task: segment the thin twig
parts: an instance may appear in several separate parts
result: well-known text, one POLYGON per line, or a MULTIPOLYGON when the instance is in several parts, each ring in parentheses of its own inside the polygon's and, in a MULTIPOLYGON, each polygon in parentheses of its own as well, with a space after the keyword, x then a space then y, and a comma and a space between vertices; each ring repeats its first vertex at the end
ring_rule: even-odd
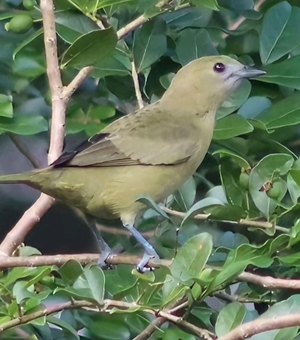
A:
MULTIPOLYGON (((145 330, 132 340, 144 340, 149 339, 152 334, 161 327, 164 323, 168 321, 167 319, 162 317, 159 317, 156 319, 150 324, 148 326, 145 330)), ((189 301, 185 298, 183 301, 181 300, 170 306, 169 307, 168 314, 172 314, 186 308, 189 304, 189 301)))
POLYGON ((214 294, 214 296, 228 302, 232 302, 249 303, 273 303, 277 302, 277 300, 270 298, 249 298, 233 294, 233 295, 223 292, 219 292, 214 294))
MULTIPOLYGON (((215 220, 220 223, 225 223, 233 225, 237 225, 241 226, 258 228, 269 229, 275 228, 277 230, 282 232, 289 233, 289 229, 279 226, 274 226, 273 223, 266 221, 257 221, 245 219, 240 219, 239 221, 223 220, 215 220)), ((162 210, 163 210, 170 215, 179 217, 183 219, 186 215, 186 213, 177 211, 166 207, 165 206, 161 206, 162 210)), ((213 221, 210 214, 196 214, 196 215, 192 217, 197 220, 206 221, 213 221)))
POLYGON ((162 311, 158 313, 160 314, 159 315, 171 322, 179 326, 184 328, 190 332, 194 334, 201 339, 209 340, 213 340, 216 339, 216 335, 211 332, 207 330, 200 328, 181 318, 166 312, 162 311))
POLYGON ((282 316, 275 316, 270 319, 262 318, 257 319, 253 321, 243 324, 237 327, 227 334, 219 338, 219 340, 243 340, 248 338, 256 334, 262 333, 267 331, 274 330, 291 327, 300 327, 300 314, 289 314, 282 316))
MULTIPOLYGON (((237 30, 246 19, 245 17, 240 17, 240 18, 231 24, 228 29, 229 31, 233 31, 237 30)), ((260 11, 259 10, 265 2, 267 0, 258 0, 254 7, 255 12, 256 11, 260 11)), ((228 33, 224 32, 222 35, 223 38, 226 38, 228 35, 228 33)))
POLYGON ((128 24, 123 27, 117 31, 117 36, 119 40, 122 39, 128 34, 136 29, 145 23, 150 19, 143 15, 142 15, 132 21, 128 24))
POLYGON ((78 72, 78 73, 68 85, 64 87, 63 94, 63 95, 66 99, 71 97, 73 94, 86 79, 92 72, 93 71, 93 67, 88 66, 83 68, 78 72))
POLYGON ((134 85, 135 92, 138 104, 139 109, 141 109, 144 107, 144 103, 142 97, 140 86, 139 82, 138 75, 134 61, 131 62, 132 70, 132 77, 134 85))

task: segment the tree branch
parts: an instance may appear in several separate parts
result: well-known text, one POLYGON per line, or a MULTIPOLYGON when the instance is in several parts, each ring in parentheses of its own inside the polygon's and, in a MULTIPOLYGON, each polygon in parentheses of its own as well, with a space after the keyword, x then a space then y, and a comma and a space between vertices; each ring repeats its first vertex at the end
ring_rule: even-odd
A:
MULTIPOLYGON (((55 25, 54 7, 53 0, 40 0, 40 6, 43 20, 44 34, 44 41, 46 56, 47 68, 47 72, 52 101, 52 118, 48 159, 49 164, 55 160, 61 153, 63 148, 65 119, 66 103, 62 93, 63 87, 59 68, 59 64, 57 50, 57 45, 55 25)), ((8 233, 0 246, 0 254, 8 256, 12 254, 16 247, 20 244, 35 225, 54 203, 54 198, 41 193, 40 198, 28 209, 10 232, 8 233)))
MULTIPOLYGON (((71 260, 76 260, 82 264, 95 263, 99 260, 99 254, 93 253, 89 253, 85 254, 79 254, 57 255, 53 255, 21 257, 14 257, 0 256, 0 269, 4 269, 16 267, 34 267, 51 265, 55 265, 60 266, 67 262, 71 260)), ((113 265, 124 264, 133 265, 137 265, 141 259, 137 256, 125 255, 112 255, 105 261, 109 264, 113 265)), ((163 266, 168 267, 171 265, 171 260, 158 260, 154 261, 150 261, 149 266, 156 268, 163 266)))
POLYGON ((41 317, 50 315, 64 310, 80 308, 90 308, 105 312, 105 311, 109 311, 109 307, 116 307, 122 309, 122 310, 131 308, 135 308, 137 305, 134 303, 130 303, 121 301, 113 300, 104 300, 102 304, 97 305, 91 302, 83 300, 75 301, 71 301, 62 303, 47 307, 39 311, 13 319, 5 323, 0 326, 0 333, 6 330, 14 327, 20 325, 25 324, 41 317))
MULTIPOLYGON (((60 266, 69 261, 74 260, 80 262, 81 264, 96 263, 99 259, 99 254, 93 253, 88 253, 86 254, 75 254, 53 255, 21 257, 14 257, 0 256, 0 269, 5 269, 17 267, 34 267, 50 265, 55 265, 60 266)), ((277 289, 283 289, 300 290, 300 280, 292 279, 282 279, 269 276, 262 276, 247 272, 243 272, 237 276, 236 280, 240 281, 252 283, 270 290, 277 289)), ((140 262, 141 258, 137 256, 125 255, 112 255, 107 259, 107 263, 113 265, 123 264, 132 265, 136 265, 140 262)), ((149 262, 149 265, 154 268, 158 268, 162 266, 167 267, 171 266, 172 260, 157 260, 149 262)))
POLYGON ((291 327, 300 326, 300 314, 288 314, 290 315, 279 316, 275 316, 271 319, 260 318, 256 320, 243 324, 237 327, 227 334, 219 338, 219 340, 243 340, 248 338, 256 334, 262 333, 267 331, 274 330, 291 327))
POLYGON ((277 289, 285 289, 300 290, 300 280, 292 279, 284 279, 276 278, 269 276, 262 276, 248 272, 243 272, 238 276, 238 280, 258 285, 270 290, 277 289))

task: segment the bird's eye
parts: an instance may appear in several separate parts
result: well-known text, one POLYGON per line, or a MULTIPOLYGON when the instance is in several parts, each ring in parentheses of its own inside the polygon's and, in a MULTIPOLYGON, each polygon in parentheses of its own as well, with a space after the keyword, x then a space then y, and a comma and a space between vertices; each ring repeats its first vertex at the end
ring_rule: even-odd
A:
POLYGON ((224 72, 225 70, 225 66, 224 64, 219 62, 218 64, 217 62, 214 66, 214 71, 220 73, 224 72))

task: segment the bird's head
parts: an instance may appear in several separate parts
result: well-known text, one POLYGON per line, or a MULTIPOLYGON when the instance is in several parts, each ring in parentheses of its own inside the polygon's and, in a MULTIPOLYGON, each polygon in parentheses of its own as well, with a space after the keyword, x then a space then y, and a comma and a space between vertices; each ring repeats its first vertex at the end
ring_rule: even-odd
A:
POLYGON ((253 78, 258 77, 265 74, 267 72, 244 65, 238 61, 227 56, 220 55, 222 56, 217 56, 203 57, 192 62, 185 67, 192 72, 199 81, 199 85, 202 81, 206 80, 206 85, 210 84, 216 89, 224 88, 225 91, 231 90, 238 86, 242 79, 247 78, 253 78))
POLYGON ((266 73, 264 71, 244 65, 238 61, 227 56, 219 55, 221 56, 208 56, 197 59, 184 66, 175 76, 170 87, 167 92, 172 93, 173 97, 177 97, 186 98, 186 101, 190 101, 195 102, 194 98, 197 98, 197 101, 203 103, 207 102, 214 103, 217 109, 231 92, 233 90, 241 83, 242 79, 258 77, 266 73))

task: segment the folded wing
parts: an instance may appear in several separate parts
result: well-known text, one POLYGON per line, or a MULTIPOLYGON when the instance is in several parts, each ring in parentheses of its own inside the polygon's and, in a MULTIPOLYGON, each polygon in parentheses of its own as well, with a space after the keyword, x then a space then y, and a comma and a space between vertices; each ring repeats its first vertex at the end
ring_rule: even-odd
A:
POLYGON ((191 123, 185 121, 179 116, 176 121, 173 115, 159 109, 159 102, 148 106, 141 110, 117 120, 105 128, 101 133, 94 136, 71 151, 63 154, 52 165, 57 167, 62 166, 114 166, 135 165, 139 164, 148 165, 166 165, 177 164, 185 161, 192 155, 195 150, 198 139, 197 132, 191 123))

